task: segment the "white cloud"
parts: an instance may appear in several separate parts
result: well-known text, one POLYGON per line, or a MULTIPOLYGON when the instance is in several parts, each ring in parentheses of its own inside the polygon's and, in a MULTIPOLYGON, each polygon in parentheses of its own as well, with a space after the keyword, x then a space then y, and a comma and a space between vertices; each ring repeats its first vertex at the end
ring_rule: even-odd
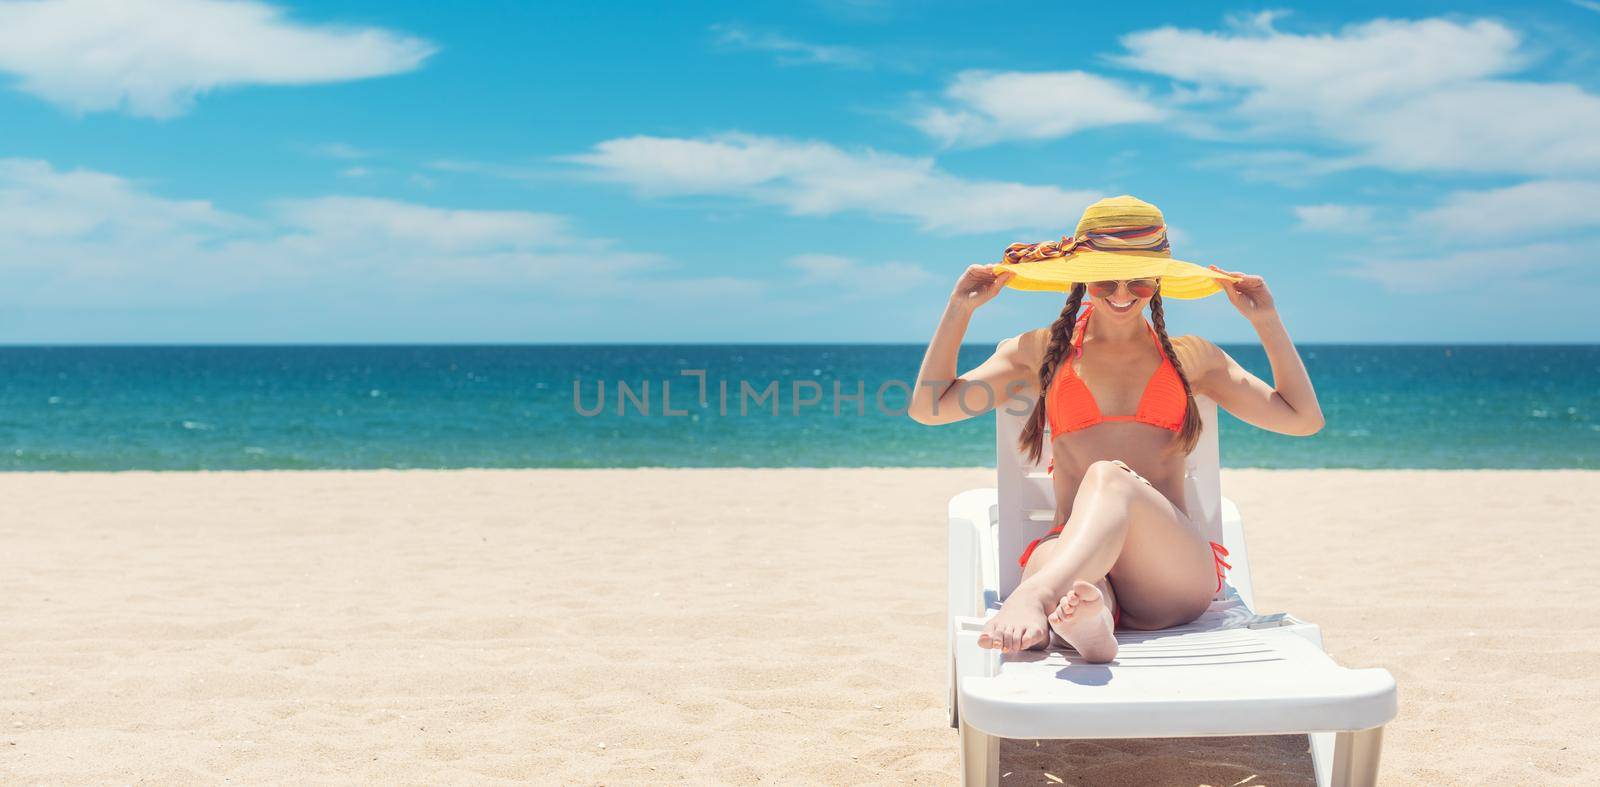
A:
POLYGON ((864 263, 848 257, 829 254, 811 253, 793 256, 786 263, 787 267, 799 272, 799 285, 835 287, 845 296, 864 294, 882 294, 902 292, 935 281, 935 275, 917 264, 899 261, 864 263))
POLYGON ((215 89, 240 85, 292 85, 344 81, 399 73, 415 69, 436 50, 424 40, 379 29, 304 24, 287 19, 280 8, 253 0, 58 0, 54 2, 0 1, 0 70, 15 75, 17 88, 80 113, 124 109, 137 116, 168 117, 183 113, 198 96, 215 89))
POLYGON ((1399 171, 1471 172, 1559 175, 1575 171, 1600 172, 1600 98, 1574 85, 1484 81, 1434 91, 1387 110, 1371 112, 1365 119, 1352 115, 1344 120, 1350 124, 1341 135, 1366 148, 1361 160, 1399 171))
POLYGON ((1600 181, 1548 180, 1531 182, 1494 190, 1457 192, 1448 196, 1440 206, 1417 214, 1414 224, 1431 226, 1443 234, 1471 237, 1516 236, 1528 238, 1537 234, 1600 227, 1600 181))
POLYGON ((338 142, 330 142, 317 145, 310 148, 310 152, 318 156, 328 158, 352 160, 372 157, 372 152, 346 143, 338 142))
POLYGON ((1363 232, 1371 226, 1374 213, 1373 206, 1356 205, 1322 204, 1293 207, 1294 212, 1299 221, 1299 229, 1321 232, 1352 233, 1363 232))
POLYGON ((121 307, 194 300, 278 287, 315 299, 359 284, 364 297, 422 283, 429 289, 523 286, 539 289, 603 288, 646 280, 668 264, 660 255, 626 249, 610 239, 574 237, 564 216, 527 211, 460 210, 368 197, 330 196, 283 201, 261 218, 226 213, 203 200, 174 200, 156 196, 117 176, 84 170, 62 171, 41 160, 0 159, 0 263, 13 285, 6 295, 57 302, 87 299, 121 307))
POLYGON ((599 179, 625 184, 648 196, 733 196, 781 206, 794 215, 825 216, 848 212, 913 221, 925 230, 946 233, 1034 230, 1056 231, 1073 224, 1084 206, 1101 195, 1087 191, 1069 191, 1053 186, 964 179, 939 169, 931 159, 907 157, 868 150, 849 152, 823 142, 789 140, 745 134, 728 134, 698 139, 639 136, 604 141, 588 153, 566 158, 591 168, 599 179))
POLYGON ((832 283, 848 277, 856 262, 847 257, 828 254, 813 253, 798 255, 789 259, 786 264, 802 273, 804 282, 812 283, 832 283))
POLYGON ((1121 65, 1191 83, 1210 100, 1210 112, 1237 125, 1239 134, 1255 137, 1279 135, 1331 143, 1346 150, 1336 168, 1367 164, 1399 171, 1491 172, 1540 174, 1600 170, 1600 98, 1573 84, 1504 80, 1527 67, 1531 58, 1522 51, 1519 34, 1499 22, 1428 19, 1414 21, 1378 20, 1343 28, 1336 33, 1302 35, 1277 31, 1269 16, 1224 34, 1167 27, 1127 35, 1121 40, 1128 53, 1113 59, 1121 65))
POLYGON ((788 65, 824 65, 848 68, 866 68, 871 60, 864 51, 852 47, 809 43, 773 33, 752 31, 737 25, 719 24, 711 26, 711 30, 717 34, 716 44, 733 49, 771 52, 776 54, 777 63, 788 65))
POLYGON ((1593 241, 1573 234, 1600 228, 1600 181, 1547 180, 1488 190, 1453 192, 1435 207, 1410 211, 1387 225, 1376 224, 1374 206, 1331 204, 1295 207, 1301 229, 1363 235, 1367 241, 1357 264, 1336 272, 1373 281, 1394 292, 1460 290, 1483 285, 1491 279, 1498 288, 1514 287, 1525 293, 1553 291, 1546 279, 1530 284, 1524 274, 1593 265, 1593 241), (1417 244, 1419 236, 1431 239, 1428 244, 1417 244))
POLYGON ((191 281, 212 280, 212 293, 230 292, 240 285, 229 274, 253 275, 247 265, 229 269, 213 265, 222 261, 218 244, 228 239, 254 239, 262 228, 246 218, 222 211, 208 201, 167 199, 147 193, 129 181, 106 173, 83 170, 58 170, 43 161, 0 158, 0 267, 8 284, 0 297, 30 309, 65 303, 111 307, 170 303, 192 289, 191 281))
POLYGON ((1512 289, 1541 292, 1560 291, 1561 287, 1548 287, 1549 282, 1529 274, 1589 266, 1595 255, 1587 243, 1537 243, 1533 244, 1473 249, 1430 255, 1403 252, 1373 254, 1354 267, 1335 270, 1338 274, 1372 281, 1392 293, 1428 293, 1491 288, 1502 293, 1512 289))
POLYGON ((248 224, 243 219, 227 214, 203 200, 170 200, 144 194, 126 180, 107 174, 85 170, 59 171, 43 161, 23 159, 0 159, 0 238, 23 246, 65 238, 106 238, 138 243, 165 240, 179 243, 221 231, 231 231, 248 224))
POLYGON ((1201 157, 1192 162, 1197 168, 1225 170, 1245 180, 1271 182, 1290 187, 1305 186, 1319 176, 1348 169, 1353 165, 1348 161, 1325 158, 1299 151, 1275 149, 1265 149, 1223 153, 1201 157))
POLYGON ((982 145, 1012 139, 1049 139, 1065 136, 1087 128, 1156 121, 1166 116, 1166 112, 1148 100, 1144 89, 1081 71, 1041 72, 993 72, 973 70, 960 73, 943 94, 949 105, 925 108, 913 122, 920 130, 948 145, 982 145))
POLYGON ((1479 20, 1465 25, 1443 20, 1400 21, 1377 20, 1344 28, 1336 35, 1299 35, 1276 31, 1269 21, 1252 29, 1220 34, 1166 27, 1129 34, 1120 40, 1129 53, 1112 59, 1126 67, 1193 82, 1248 90, 1247 108, 1261 111, 1325 104, 1347 107, 1386 97, 1404 97, 1422 90, 1510 72, 1518 67, 1516 33, 1496 22, 1479 20))
POLYGON ((249 217, 221 210, 207 200, 166 199, 139 183, 102 172, 59 169, 44 161, 0 158, 0 314, 28 315, 29 325, 5 324, 6 335, 38 341, 218 341, 316 341, 388 338, 470 340, 534 336, 571 341, 596 332, 626 341, 626 332, 605 328, 594 315, 625 313, 650 322, 679 325, 687 313, 733 311, 754 315, 742 327, 760 335, 771 323, 827 325, 869 302, 888 310, 899 293, 940 284, 930 271, 907 261, 862 261, 831 254, 801 254, 755 274, 723 257, 700 271, 611 239, 580 236, 562 215, 520 210, 466 210, 387 199, 341 195, 282 200, 249 217))
POLYGON ((387 199, 344 196, 326 196, 317 198, 284 201, 280 206, 286 226, 324 237, 359 238, 381 238, 426 249, 449 250, 519 249, 565 245, 575 242, 567 233, 568 222, 565 217, 551 214, 509 210, 504 211, 447 209, 387 199))
POLYGON ((512 165, 466 159, 439 159, 424 163, 425 168, 439 172, 473 175, 515 181, 533 181, 553 179, 558 175, 535 167, 520 165, 512 165))

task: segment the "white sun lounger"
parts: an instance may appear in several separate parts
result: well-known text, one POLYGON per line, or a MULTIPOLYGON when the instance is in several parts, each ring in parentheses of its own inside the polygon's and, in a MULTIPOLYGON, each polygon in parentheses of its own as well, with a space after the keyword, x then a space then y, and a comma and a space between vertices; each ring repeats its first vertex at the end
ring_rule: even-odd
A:
POLYGON ((1005 656, 976 644, 985 623, 1021 579, 1016 556, 1054 523, 1055 509, 1051 482, 1044 470, 1049 443, 1039 465, 1031 465, 1015 447, 1024 419, 997 409, 998 488, 963 492, 950 500, 949 584, 950 722, 959 728, 964 785, 997 785, 999 777, 999 739, 1083 739, 1308 734, 1319 785, 1371 785, 1376 779, 1383 726, 1397 714, 1396 684, 1386 669, 1343 669, 1323 652, 1319 627, 1285 614, 1256 616, 1241 519, 1233 502, 1221 496, 1215 401, 1196 396, 1204 425, 1203 437, 1187 461, 1186 511, 1229 551, 1227 582, 1205 615, 1187 626, 1153 632, 1119 631, 1117 660, 1105 665, 1087 664, 1070 647, 1005 656))

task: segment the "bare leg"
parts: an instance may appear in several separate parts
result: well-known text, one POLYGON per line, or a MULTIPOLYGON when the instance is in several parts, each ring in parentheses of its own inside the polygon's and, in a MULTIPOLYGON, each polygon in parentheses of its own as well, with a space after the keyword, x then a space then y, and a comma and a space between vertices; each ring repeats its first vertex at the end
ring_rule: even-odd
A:
POLYGON ((1146 512, 1131 522, 1120 555, 1108 574, 1114 583, 1123 627, 1152 630, 1188 623, 1203 614, 1210 604, 1216 581, 1216 563, 1209 544, 1184 511, 1140 478, 1137 495, 1149 504, 1146 512))
POLYGON ((1061 537, 1036 549, 1022 580, 980 637, 979 645, 1011 652, 1035 646, 1047 640, 1048 617, 1080 580, 1093 584, 1111 574, 1125 625, 1137 628, 1158 628, 1192 620, 1206 609, 1215 575, 1208 546, 1189 522, 1185 513, 1119 462, 1097 461, 1086 470, 1061 537))

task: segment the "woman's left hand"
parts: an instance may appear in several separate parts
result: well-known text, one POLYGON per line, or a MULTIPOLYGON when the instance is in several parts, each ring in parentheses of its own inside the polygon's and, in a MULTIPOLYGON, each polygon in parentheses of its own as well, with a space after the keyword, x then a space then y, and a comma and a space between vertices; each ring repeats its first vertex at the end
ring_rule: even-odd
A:
POLYGON ((1232 304, 1248 319, 1253 320, 1275 313, 1274 300, 1262 277, 1258 275, 1224 270, 1213 264, 1208 266, 1212 270, 1243 278, 1239 281, 1218 280, 1219 285, 1232 304))

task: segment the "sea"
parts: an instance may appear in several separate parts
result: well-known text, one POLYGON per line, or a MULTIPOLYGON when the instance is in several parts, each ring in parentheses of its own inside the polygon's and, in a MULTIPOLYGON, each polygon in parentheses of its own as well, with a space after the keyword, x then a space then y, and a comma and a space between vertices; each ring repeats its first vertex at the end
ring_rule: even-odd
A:
MULTIPOLYGON (((981 416, 938 428, 917 424, 902 414, 923 345, 848 345, 0 346, 0 470, 57 471, 458 468, 994 466, 993 418, 981 416)), ((1221 413, 1220 434, 1223 466, 1273 468, 1600 468, 1600 345, 1299 345, 1327 424, 1310 438, 1273 434, 1221 413)), ((1240 364, 1270 383, 1270 367, 1261 346, 1222 345, 1240 364)), ((960 368, 972 368, 993 348, 964 347, 960 368)))

